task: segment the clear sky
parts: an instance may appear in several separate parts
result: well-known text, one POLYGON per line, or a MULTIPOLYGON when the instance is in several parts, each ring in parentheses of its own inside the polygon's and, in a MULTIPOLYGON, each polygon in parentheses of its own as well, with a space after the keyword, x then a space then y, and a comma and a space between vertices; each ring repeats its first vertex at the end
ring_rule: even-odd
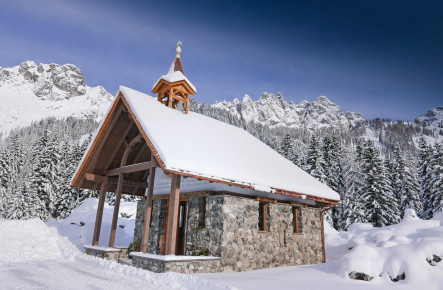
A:
POLYGON ((382 117, 396 119, 412 120, 427 110, 443 104, 443 1, 362 1, 358 0, 292 1, 196 1, 188 0, 176 1, 160 0, 156 1, 28 0, 0 0, 0 67, 14 66, 26 60, 33 60, 38 63, 72 63, 82 69, 87 84, 91 86, 102 85, 113 94, 123 85, 148 93, 161 74, 166 73, 175 55, 175 43, 182 40, 182 62, 187 76, 199 90, 196 97, 200 102, 210 103, 242 97, 246 93, 256 100, 263 92, 282 93, 286 99, 297 103, 324 95, 347 111, 361 112, 368 118, 382 117))

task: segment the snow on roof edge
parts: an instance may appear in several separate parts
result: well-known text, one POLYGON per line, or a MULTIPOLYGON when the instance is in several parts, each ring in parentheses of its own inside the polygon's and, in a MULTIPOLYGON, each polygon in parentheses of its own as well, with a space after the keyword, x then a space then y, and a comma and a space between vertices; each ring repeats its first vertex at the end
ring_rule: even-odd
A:
POLYGON ((187 82, 190 87, 196 92, 197 92, 197 90, 195 86, 194 86, 184 74, 179 71, 174 71, 176 72, 170 73, 169 72, 165 75, 162 75, 153 86, 152 89, 154 89, 157 85, 162 79, 166 81, 171 83, 181 81, 183 80, 187 82))

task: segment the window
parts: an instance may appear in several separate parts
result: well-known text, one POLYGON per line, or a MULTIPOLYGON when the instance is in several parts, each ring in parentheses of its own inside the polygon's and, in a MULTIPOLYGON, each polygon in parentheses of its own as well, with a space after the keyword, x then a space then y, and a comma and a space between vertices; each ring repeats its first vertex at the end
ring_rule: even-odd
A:
POLYGON ((301 233, 301 208, 299 207, 293 207, 293 232, 296 233, 301 233))
POLYGON ((266 223, 266 203, 260 202, 259 203, 259 214, 258 225, 259 231, 265 231, 267 230, 266 223))
POLYGON ((200 206, 200 213, 198 223, 198 228, 203 228, 205 227, 205 223, 206 205, 206 197, 201 197, 200 206))

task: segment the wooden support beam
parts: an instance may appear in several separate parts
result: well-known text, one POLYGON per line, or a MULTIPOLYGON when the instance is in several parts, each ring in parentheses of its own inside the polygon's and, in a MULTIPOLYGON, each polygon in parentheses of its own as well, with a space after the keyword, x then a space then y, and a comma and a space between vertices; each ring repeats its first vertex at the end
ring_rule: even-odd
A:
POLYGON ((152 206, 153 194, 155 179, 155 168, 151 168, 150 170, 149 179, 150 177, 149 183, 149 187, 147 191, 147 195, 144 206, 144 223, 142 239, 142 252, 145 253, 147 252, 149 236, 150 225, 151 221, 152 206))
POLYGON ((150 160, 152 161, 143 162, 141 163, 124 166, 110 170, 107 171, 105 175, 107 176, 111 176, 116 175, 123 173, 129 173, 134 172, 147 170, 151 168, 156 167, 158 166, 155 160, 150 160))
POLYGON ((180 180, 180 175, 173 174, 172 177, 170 198, 168 214, 168 221, 166 239, 166 244, 165 255, 175 255, 176 253, 177 228, 179 209, 180 180))
MULTIPOLYGON (((85 174, 86 180, 99 182, 101 183, 106 179, 104 178, 108 178, 108 183, 111 184, 117 184, 118 182, 118 178, 114 177, 107 177, 105 176, 88 173, 85 174)), ((127 186, 139 188, 148 188, 148 183, 146 182, 141 181, 124 179, 123 182, 123 186, 127 186)))
POLYGON ((115 124, 119 118, 123 111, 124 104, 122 104, 118 109, 116 114, 110 123, 103 135, 100 139, 100 143, 99 144, 94 152, 95 152, 94 156, 90 163, 91 164, 90 168, 95 168, 98 158, 103 147, 105 143, 115 124))
POLYGON ((120 148, 125 140, 127 136, 127 135, 134 125, 134 123, 132 120, 130 123, 124 131, 122 135, 114 148, 114 149, 110 156, 109 157, 107 162, 104 168, 104 170, 103 174, 106 172, 117 154, 120 148))
POLYGON ((108 181, 108 178, 104 178, 103 182, 101 183, 100 194, 97 209, 96 218, 92 243, 93 246, 97 246, 99 243, 100 234, 102 221, 104 205, 108 181))
POLYGON ((123 183, 123 174, 119 174, 117 187, 115 201, 113 216, 111 228, 111 230, 109 242, 109 247, 113 248, 115 243, 116 229, 118 220, 119 208, 120 204, 121 194, 123 183))

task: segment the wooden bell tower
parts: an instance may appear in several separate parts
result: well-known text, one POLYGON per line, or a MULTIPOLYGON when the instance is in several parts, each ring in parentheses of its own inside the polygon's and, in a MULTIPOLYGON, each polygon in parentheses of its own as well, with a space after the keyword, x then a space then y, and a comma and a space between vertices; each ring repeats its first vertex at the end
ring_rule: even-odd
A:
POLYGON ((185 76, 180 56, 181 52, 181 47, 182 43, 179 41, 176 47, 176 56, 167 74, 162 76, 161 77, 154 86, 151 93, 158 94, 158 101, 170 107, 175 109, 179 103, 179 102, 183 102, 185 105, 185 114, 188 114, 189 110, 189 103, 190 95, 196 95, 196 89, 189 80, 185 76))

